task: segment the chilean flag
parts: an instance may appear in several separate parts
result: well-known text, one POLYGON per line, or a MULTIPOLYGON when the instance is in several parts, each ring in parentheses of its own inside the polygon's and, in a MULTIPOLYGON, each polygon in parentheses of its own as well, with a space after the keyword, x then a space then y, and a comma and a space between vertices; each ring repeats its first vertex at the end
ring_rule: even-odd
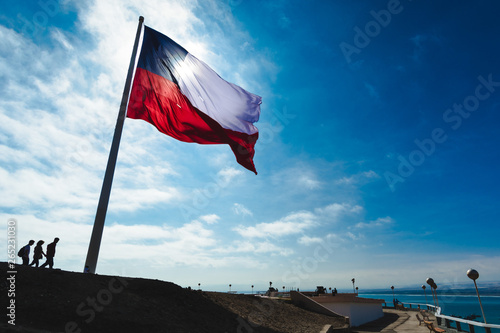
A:
POLYGON ((258 138, 258 130, 252 123, 259 121, 261 97, 248 92, 240 87, 224 80, 208 66, 189 53, 181 46, 168 37, 150 28, 145 25, 142 47, 136 70, 128 104, 127 117, 135 119, 142 119, 152 124, 161 132, 184 142, 195 142, 201 144, 228 144, 234 153, 238 163, 257 174, 253 161, 254 146, 258 138))

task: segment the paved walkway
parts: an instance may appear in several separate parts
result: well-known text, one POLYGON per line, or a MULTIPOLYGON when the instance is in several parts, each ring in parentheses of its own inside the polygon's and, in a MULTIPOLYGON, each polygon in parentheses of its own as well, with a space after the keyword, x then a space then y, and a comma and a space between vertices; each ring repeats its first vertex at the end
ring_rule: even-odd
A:
MULTIPOLYGON (((423 324, 420 326, 415 314, 419 312, 413 311, 405 311, 390 309, 384 309, 384 317, 356 328, 352 329, 351 333, 373 333, 377 332, 390 333, 428 333, 428 329, 423 324)), ((434 316, 430 315, 431 320, 435 319, 434 316)))

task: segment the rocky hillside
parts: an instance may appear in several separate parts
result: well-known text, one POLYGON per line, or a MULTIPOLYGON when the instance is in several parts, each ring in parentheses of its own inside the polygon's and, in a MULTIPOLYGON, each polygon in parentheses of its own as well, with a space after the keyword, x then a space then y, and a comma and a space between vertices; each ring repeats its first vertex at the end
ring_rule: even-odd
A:
POLYGON ((318 332, 327 324, 342 328, 344 324, 340 319, 314 313, 297 307, 285 301, 265 299, 253 296, 189 290, 169 282, 148 279, 106 276, 20 266, 16 266, 16 274, 7 274, 7 265, 4 261, 0 266, 4 276, 0 282, 2 306, 4 312, 0 326, 1 332, 99 332, 205 332, 209 333, 226 332, 279 332, 302 333, 318 332), (10 304, 13 299, 15 308, 10 304), (11 326, 8 321, 16 324, 11 326))

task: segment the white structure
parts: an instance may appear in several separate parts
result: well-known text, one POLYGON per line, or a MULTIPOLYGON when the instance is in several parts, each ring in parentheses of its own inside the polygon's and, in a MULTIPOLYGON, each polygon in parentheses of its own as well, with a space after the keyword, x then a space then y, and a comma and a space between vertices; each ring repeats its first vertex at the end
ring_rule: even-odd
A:
POLYGON ((358 297, 354 294, 338 294, 335 296, 330 296, 332 295, 313 297, 312 299, 332 311, 343 316, 349 317, 351 327, 359 326, 382 317, 384 316, 382 305, 385 301, 377 299, 362 298, 358 297))
POLYGON ((307 295, 310 293, 305 293, 291 292, 292 301, 297 304, 305 307, 313 311, 330 315, 334 315, 348 317, 349 323, 352 328, 369 322, 375 320, 384 316, 382 305, 385 301, 381 299, 360 298, 355 294, 337 294, 334 296, 331 294, 321 294, 317 296, 307 295))

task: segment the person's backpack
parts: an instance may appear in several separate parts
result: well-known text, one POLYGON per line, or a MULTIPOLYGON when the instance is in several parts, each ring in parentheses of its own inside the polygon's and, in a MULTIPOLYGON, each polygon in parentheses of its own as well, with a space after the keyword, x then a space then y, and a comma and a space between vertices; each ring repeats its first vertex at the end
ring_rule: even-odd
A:
POLYGON ((23 257, 25 251, 25 247, 23 247, 19 250, 18 255, 19 257, 23 257))

